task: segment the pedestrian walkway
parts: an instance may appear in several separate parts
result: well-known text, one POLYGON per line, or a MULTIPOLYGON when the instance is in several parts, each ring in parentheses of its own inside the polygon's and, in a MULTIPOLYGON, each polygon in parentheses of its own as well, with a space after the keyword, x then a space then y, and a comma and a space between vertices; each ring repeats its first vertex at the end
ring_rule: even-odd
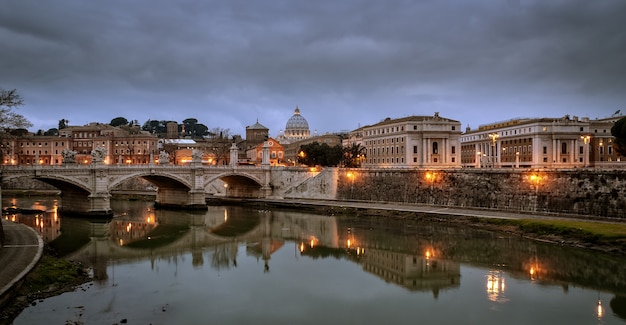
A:
POLYGON ((4 244, 0 249, 0 306, 10 299, 15 287, 34 267, 42 256, 44 244, 42 239, 31 227, 21 224, 11 222, 0 218, 4 235, 4 244))
POLYGON ((271 202, 286 206, 293 205, 328 206, 362 209, 370 209, 387 210, 455 216, 507 219, 525 219, 548 220, 562 219, 575 220, 587 220, 597 222, 620 223, 626 222, 626 219, 622 220, 609 220, 598 217, 578 215, 561 215, 546 213, 539 213, 531 211, 525 213, 487 209, 467 208, 459 208, 413 204, 407 204, 392 202, 343 201, 327 200, 305 199, 283 199, 279 200, 265 199, 257 199, 251 201, 266 202, 271 202))

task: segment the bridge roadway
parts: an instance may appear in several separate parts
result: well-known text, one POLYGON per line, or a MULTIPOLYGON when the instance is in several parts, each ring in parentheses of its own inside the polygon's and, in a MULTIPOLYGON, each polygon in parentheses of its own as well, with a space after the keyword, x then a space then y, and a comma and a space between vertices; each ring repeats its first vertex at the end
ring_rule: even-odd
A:
POLYGON ((52 185, 60 190, 63 204, 62 212, 71 214, 112 216, 110 204, 111 191, 120 184, 134 178, 142 178, 157 186, 156 205, 191 209, 206 208, 206 194, 208 190, 221 187, 224 196, 258 198, 268 197, 272 194, 271 175, 276 168, 268 164, 259 166, 205 166, 197 161, 185 166, 152 164, 142 165, 108 165, 101 162, 87 165, 75 164, 15 166, 3 166, 0 171, 2 180, 26 177, 39 180, 52 185))

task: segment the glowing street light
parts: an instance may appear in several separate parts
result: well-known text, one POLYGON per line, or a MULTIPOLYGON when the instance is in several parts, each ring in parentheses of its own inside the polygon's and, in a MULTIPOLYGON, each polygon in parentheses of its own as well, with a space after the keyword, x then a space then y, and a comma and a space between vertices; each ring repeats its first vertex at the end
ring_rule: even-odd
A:
POLYGON ((537 211, 538 207, 538 189, 541 182, 546 180, 546 178, 547 177, 534 174, 530 176, 530 180, 532 184, 533 182, 535 189, 535 204, 534 208, 535 212, 537 211))
POLYGON ((349 172, 345 175, 350 179, 351 183, 350 194, 350 198, 351 200, 353 196, 353 192, 354 182, 355 174, 353 172, 349 172))

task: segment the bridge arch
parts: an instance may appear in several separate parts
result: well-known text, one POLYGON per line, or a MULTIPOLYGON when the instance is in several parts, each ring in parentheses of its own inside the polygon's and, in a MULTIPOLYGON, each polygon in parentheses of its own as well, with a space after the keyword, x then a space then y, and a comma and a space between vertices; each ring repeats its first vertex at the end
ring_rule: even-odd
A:
POLYGON ((111 181, 108 187, 109 191, 110 191, 125 181, 135 178, 142 178, 154 184, 158 187, 169 188, 184 188, 188 190, 192 189, 193 187, 189 180, 176 174, 164 172, 148 171, 143 172, 138 172, 127 174, 122 175, 111 181))
POLYGON ((24 178, 35 179, 43 182, 53 186, 57 188, 62 191, 65 190, 76 190, 87 193, 91 194, 92 192, 88 179, 80 180, 75 177, 71 177, 63 175, 57 174, 47 174, 44 176, 40 176, 29 174, 19 174, 15 175, 3 175, 3 179, 8 181, 14 179, 24 178))
POLYGON ((261 192, 264 182, 256 176, 243 172, 231 171, 233 172, 227 172, 217 175, 212 175, 205 181, 204 188, 204 192, 210 192, 209 188, 214 181, 221 180, 224 184, 225 197, 239 197, 256 198, 261 196, 261 192))

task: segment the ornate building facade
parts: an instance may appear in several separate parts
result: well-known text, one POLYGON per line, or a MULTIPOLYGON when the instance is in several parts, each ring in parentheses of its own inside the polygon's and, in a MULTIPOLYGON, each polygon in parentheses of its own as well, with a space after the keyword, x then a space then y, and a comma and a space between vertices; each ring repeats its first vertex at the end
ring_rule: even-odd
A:
POLYGON ((3 154, 3 164, 25 165, 36 164, 55 165, 64 163, 62 153, 66 150, 75 152, 76 164, 90 164, 92 160, 92 151, 98 148, 105 150, 107 154, 104 158, 104 164, 149 164, 151 158, 158 154, 157 137, 153 135, 137 130, 127 130, 105 124, 93 123, 85 126, 72 126, 59 130, 59 136, 44 136, 28 135, 17 137, 4 137, 2 146, 3 154))
POLYGON ((464 167, 487 168, 568 168, 608 166, 616 167, 625 159, 618 155, 613 146, 613 138, 610 132, 612 126, 619 117, 597 120, 591 120, 586 118, 571 117, 567 115, 561 118, 516 119, 479 126, 477 130, 466 130, 461 139, 462 143, 462 162, 464 167))
MULTIPOLYGON (((360 128, 362 136, 362 142, 368 152, 362 167, 414 167, 437 168, 456 168, 461 167, 460 148, 461 123, 458 121, 442 117, 437 112, 432 116, 412 116, 395 119, 388 118, 376 124, 360 128)), ((358 141, 355 134, 355 141, 358 141)))

